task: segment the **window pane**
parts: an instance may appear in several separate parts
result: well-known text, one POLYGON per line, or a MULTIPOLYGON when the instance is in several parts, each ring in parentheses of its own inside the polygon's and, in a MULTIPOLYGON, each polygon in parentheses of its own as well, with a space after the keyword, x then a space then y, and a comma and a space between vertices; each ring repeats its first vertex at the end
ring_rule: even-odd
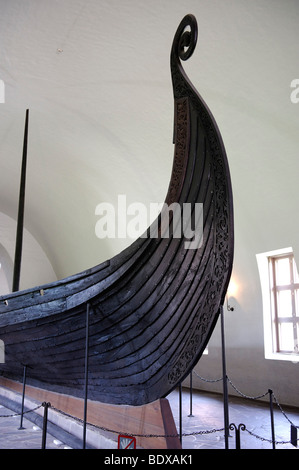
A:
POLYGON ((299 317, 299 291, 297 288, 295 291, 295 298, 296 312, 296 316, 299 317))
POLYGON ((280 259, 277 259, 275 263, 276 273, 276 284, 279 285, 285 285, 290 284, 291 280, 290 279, 290 265, 289 258, 284 258, 280 259))
POLYGON ((299 279, 297 267, 295 261, 295 259, 293 259, 293 263, 294 281, 295 283, 299 283, 299 279))
POLYGON ((280 351, 289 352, 293 352, 294 350, 293 326, 293 324, 291 323, 281 323, 279 328, 280 351))
MULTIPOLYGON (((295 261, 293 254, 287 249, 285 253, 279 252, 267 253, 269 271, 268 286, 265 284, 263 286, 266 292, 267 287, 270 295, 271 307, 267 313, 272 316, 265 319, 265 329, 266 353, 270 358, 275 351, 291 360, 293 354, 299 355, 298 347, 299 337, 299 276, 295 261), (270 334, 272 335, 272 347, 271 349, 270 334), (270 329, 270 317, 272 327, 270 329)), ((266 258, 264 258, 264 264, 261 268, 266 269, 266 258)), ((277 357, 281 357, 278 353, 277 357)))
POLYGON ((291 317, 292 315, 292 301, 291 290, 284 290, 286 291, 282 291, 278 292, 278 317, 291 317))

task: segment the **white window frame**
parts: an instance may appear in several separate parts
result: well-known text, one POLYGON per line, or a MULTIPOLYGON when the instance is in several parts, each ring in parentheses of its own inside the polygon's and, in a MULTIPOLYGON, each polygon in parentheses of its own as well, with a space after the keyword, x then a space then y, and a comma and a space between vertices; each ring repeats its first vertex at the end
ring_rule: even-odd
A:
POLYGON ((299 353, 276 352, 275 347, 275 333, 273 330, 275 326, 273 319, 273 312, 271 303, 271 290, 269 268, 269 258, 285 255, 292 255, 293 251, 292 247, 288 247, 288 248, 271 251, 265 253, 257 254, 256 256, 258 267, 262 292, 263 308, 264 339, 264 344, 265 358, 275 360, 290 361, 295 363, 299 362, 299 353))

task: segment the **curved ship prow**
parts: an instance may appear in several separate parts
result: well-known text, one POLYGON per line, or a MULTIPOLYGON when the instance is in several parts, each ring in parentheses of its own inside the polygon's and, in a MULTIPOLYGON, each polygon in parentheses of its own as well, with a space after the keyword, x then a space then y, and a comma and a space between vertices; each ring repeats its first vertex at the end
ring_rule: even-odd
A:
POLYGON ((0 298, 0 337, 5 343, 5 364, 0 365, 0 372, 8 378, 21 379, 24 365, 28 366, 28 383, 47 389, 80 397, 84 397, 84 384, 86 316, 87 304, 89 309, 88 398, 111 404, 141 405, 165 396, 183 380, 201 357, 214 328, 225 296, 231 273, 233 257, 233 209, 231 184, 227 159, 221 136, 212 114, 185 74, 181 61, 190 57, 196 45, 197 25, 193 15, 187 15, 182 21, 174 38, 171 54, 171 69, 174 95, 175 117, 175 143, 173 167, 164 209, 148 230, 146 237, 141 237, 121 253, 98 266, 60 281, 0 298), (169 211, 170 206, 176 210, 169 211))

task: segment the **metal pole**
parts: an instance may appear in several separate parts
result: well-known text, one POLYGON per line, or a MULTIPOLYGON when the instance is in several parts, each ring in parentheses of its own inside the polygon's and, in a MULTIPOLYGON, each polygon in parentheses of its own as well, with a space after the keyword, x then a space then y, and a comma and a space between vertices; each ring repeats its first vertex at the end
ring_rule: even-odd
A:
POLYGON ((43 424, 42 439, 42 443, 41 448, 44 449, 46 448, 46 438, 47 430, 48 412, 48 407, 52 406, 51 405, 51 403, 43 402, 42 405, 44 408, 43 424))
POLYGON ((227 377, 226 368, 225 345, 224 321, 223 306, 220 307, 221 325, 222 350, 222 359, 223 381, 223 387, 224 409, 224 416, 225 438, 225 449, 229 449, 229 440, 228 442, 229 434, 229 413, 228 400, 227 377))
POLYGON ((272 443, 272 448, 275 449, 275 438, 274 421, 273 404, 273 399, 272 394, 273 396, 273 392, 270 388, 268 391, 269 393, 270 409, 271 425, 272 443))
POLYGON ((23 422, 24 404, 25 393, 26 377, 26 373, 27 367, 28 366, 24 365, 23 374, 23 388, 22 397, 21 414, 20 425, 18 429, 20 430, 25 429, 23 426, 23 422))
POLYGON ((89 307, 90 309, 89 303, 87 303, 86 310, 86 329, 85 350, 85 382, 84 403, 84 412, 83 433, 83 449, 85 449, 86 445, 86 429, 87 413, 87 409, 88 387, 88 364, 89 342, 89 307))
POLYGON ((241 447, 240 430, 246 430, 246 426, 243 424, 239 424, 238 427, 233 423, 228 427, 232 430, 234 429, 236 434, 236 446, 235 448, 240 451, 241 447))
POLYGON ((26 113, 24 136, 23 149, 22 163, 20 184, 19 197, 18 218, 17 222, 16 243, 15 250, 14 267, 13 278, 12 291, 15 292, 19 290, 20 277, 22 252, 23 234, 24 214, 25 194, 26 176, 27 154, 28 130, 29 115, 29 111, 27 108, 26 113))
POLYGON ((180 442, 182 445, 182 385, 180 382, 179 387, 179 428, 180 442))
POLYGON ((193 390, 192 375, 193 371, 191 371, 190 374, 190 414, 187 416, 191 417, 195 416, 192 413, 192 398, 193 390))

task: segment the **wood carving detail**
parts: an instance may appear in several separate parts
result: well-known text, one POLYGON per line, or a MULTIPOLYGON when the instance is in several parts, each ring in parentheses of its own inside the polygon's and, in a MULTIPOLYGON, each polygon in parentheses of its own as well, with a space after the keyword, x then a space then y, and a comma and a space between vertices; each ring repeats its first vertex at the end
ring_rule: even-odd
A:
POLYGON ((183 98, 175 101, 175 148, 173 166, 170 184, 166 198, 165 203, 170 206, 174 202, 178 202, 180 194, 182 188, 185 175, 188 158, 189 116, 188 98, 183 98))

